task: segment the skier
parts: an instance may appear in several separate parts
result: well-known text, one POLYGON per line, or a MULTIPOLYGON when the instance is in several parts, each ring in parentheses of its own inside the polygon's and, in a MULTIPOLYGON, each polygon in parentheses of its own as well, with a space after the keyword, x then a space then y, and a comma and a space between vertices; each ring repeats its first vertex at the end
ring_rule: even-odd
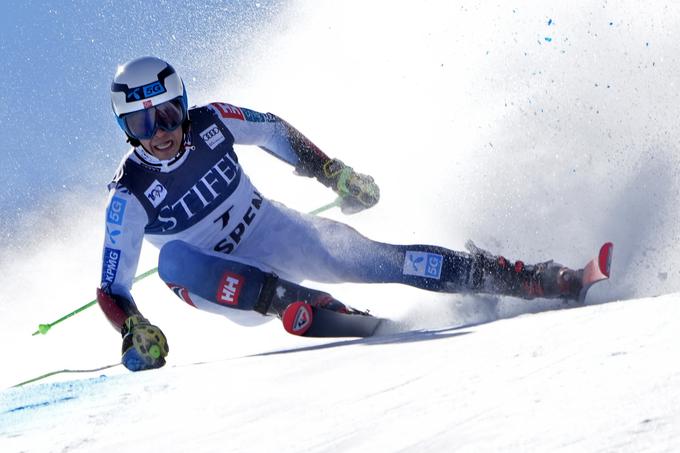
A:
POLYGON ((243 324, 263 315, 280 317, 289 333, 304 335, 318 310, 330 310, 342 313, 362 314, 338 301, 328 294, 294 284, 305 279, 320 282, 400 283, 438 292, 483 292, 526 298, 576 298, 581 288, 580 271, 574 271, 551 261, 534 265, 513 262, 469 245, 469 254, 429 245, 393 245, 372 241, 345 224, 320 217, 299 213, 261 195, 243 170, 234 151, 234 144, 255 145, 293 166, 299 175, 315 178, 342 197, 341 211, 348 215, 372 207, 379 201, 379 189, 372 177, 357 172, 339 160, 328 157, 304 135, 278 116, 218 102, 189 109, 185 85, 171 65, 156 57, 143 57, 119 66, 111 86, 112 108, 131 146, 110 185, 106 210, 102 276, 96 299, 109 321, 123 336, 122 363, 132 371, 162 367, 169 349, 163 332, 141 315, 130 292, 144 236, 160 250, 159 275, 180 298, 197 308, 229 316, 243 324))

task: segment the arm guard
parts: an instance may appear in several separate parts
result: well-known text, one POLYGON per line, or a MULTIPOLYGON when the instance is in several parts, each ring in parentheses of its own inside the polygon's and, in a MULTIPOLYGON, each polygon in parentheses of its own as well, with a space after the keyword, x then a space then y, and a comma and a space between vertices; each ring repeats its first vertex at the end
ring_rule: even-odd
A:
POLYGON ((296 172, 303 176, 313 177, 327 187, 335 187, 337 172, 331 167, 334 160, 330 158, 322 151, 309 139, 291 125, 284 120, 279 119, 287 131, 288 139, 291 146, 298 158, 298 162, 296 166, 296 172))
POLYGON ((123 328, 125 325, 125 321, 131 316, 137 315, 141 317, 141 314, 133 301, 122 296, 118 295, 113 295, 100 288, 97 288, 97 301, 105 315, 113 327, 119 332, 123 332, 123 328))

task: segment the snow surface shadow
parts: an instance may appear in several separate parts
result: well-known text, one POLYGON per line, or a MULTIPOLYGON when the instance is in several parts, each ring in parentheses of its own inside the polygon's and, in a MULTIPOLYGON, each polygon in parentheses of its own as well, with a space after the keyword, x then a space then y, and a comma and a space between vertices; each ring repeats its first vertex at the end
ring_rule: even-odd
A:
POLYGON ((408 343, 424 341, 440 340, 469 334, 473 332, 458 332, 465 327, 458 326, 449 328, 434 330, 422 330, 403 332, 389 335, 343 340, 317 345, 292 348, 253 354, 245 357, 259 357, 273 355, 320 350, 355 345, 368 345, 366 346, 402 343, 408 343))
POLYGON ((626 299, 614 298, 601 299, 601 295, 594 301, 583 304, 575 301, 567 301, 560 299, 537 299, 527 300, 509 297, 502 297, 483 294, 465 294, 452 297, 450 303, 442 304, 435 308, 414 307, 397 322, 392 322, 382 331, 382 335, 397 334, 408 331, 421 331, 436 332, 440 329, 446 330, 471 328, 504 320, 512 319, 521 316, 576 309, 597 305, 621 302, 626 299), (442 322, 448 323, 447 327, 441 326, 442 322))
POLYGON ((51 400, 28 404, 20 406, 10 409, 2 413, 9 413, 23 411, 29 409, 33 409, 53 405, 62 402, 76 399, 76 396, 68 396, 52 400, 51 400))
POLYGON ((381 329, 382 334, 395 334, 406 331, 443 329, 472 327, 528 314, 532 314, 569 308, 569 304, 559 300, 548 300, 544 299, 526 300, 509 297, 502 297, 486 294, 452 294, 448 298, 422 306, 413 306, 405 313, 400 316, 397 322, 393 322, 381 329))
POLYGON ((0 392, 0 415, 33 414, 35 411, 76 400, 85 394, 96 394, 99 390, 98 386, 109 379, 105 374, 101 376, 78 380, 71 380, 58 382, 40 383, 32 385, 5 389, 0 392))

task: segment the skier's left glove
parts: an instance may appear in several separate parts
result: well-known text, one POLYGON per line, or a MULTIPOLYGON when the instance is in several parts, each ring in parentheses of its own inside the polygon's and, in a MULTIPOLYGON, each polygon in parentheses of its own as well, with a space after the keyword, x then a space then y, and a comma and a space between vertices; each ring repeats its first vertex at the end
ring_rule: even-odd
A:
POLYGON ((121 332, 123 336, 122 353, 122 362, 125 367, 132 371, 138 371, 163 367, 165 363, 165 358, 169 351, 166 338, 162 331, 156 326, 150 324, 149 321, 140 315, 134 315, 127 318, 124 324, 121 332))
POLYGON ((380 189, 371 176, 355 172, 352 167, 347 166, 341 161, 337 159, 331 159, 325 163, 323 169, 325 178, 333 182, 332 188, 342 199, 340 206, 343 214, 353 214, 369 208, 377 204, 380 197, 380 189))

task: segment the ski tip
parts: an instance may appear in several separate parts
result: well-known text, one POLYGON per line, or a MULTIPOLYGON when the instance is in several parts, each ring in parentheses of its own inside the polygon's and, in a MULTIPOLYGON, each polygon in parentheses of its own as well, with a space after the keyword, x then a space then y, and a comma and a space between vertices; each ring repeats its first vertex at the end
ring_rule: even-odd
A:
POLYGON ((601 246, 598 259, 598 263, 600 272, 608 278, 610 277, 610 273, 611 263, 613 251, 613 242, 607 242, 601 246))
POLYGON ((613 243, 607 242, 601 246, 598 256, 587 263, 583 270, 582 287, 579 293, 578 301, 581 303, 585 302, 586 295, 591 286, 610 277, 610 271, 613 248, 613 243))

